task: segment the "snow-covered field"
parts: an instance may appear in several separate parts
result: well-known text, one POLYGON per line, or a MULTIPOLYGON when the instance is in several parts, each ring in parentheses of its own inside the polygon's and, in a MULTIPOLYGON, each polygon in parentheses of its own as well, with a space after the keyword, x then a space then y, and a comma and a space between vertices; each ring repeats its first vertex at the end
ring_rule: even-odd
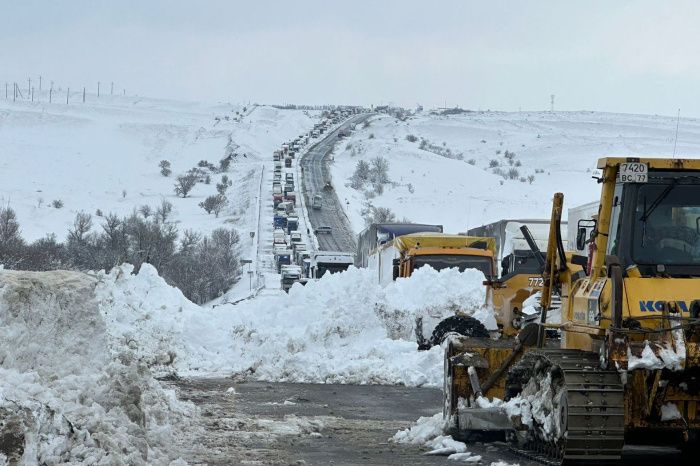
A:
POLYGON ((188 228, 206 233, 225 224, 232 225, 247 235, 257 217, 257 198, 262 164, 271 160, 272 152, 284 142, 310 129, 316 121, 316 115, 304 111, 278 110, 274 108, 225 104, 211 105, 133 97, 88 97, 87 103, 31 103, 0 100, 0 203, 11 206, 17 213, 25 240, 35 240, 51 232, 63 240, 78 211, 94 214, 98 210, 124 215, 145 204, 156 208, 164 198, 174 205, 173 219, 181 230, 188 228), (232 151, 238 155, 232 162, 229 177, 233 182, 230 204, 218 219, 198 206, 206 197, 216 193, 215 185, 221 175, 213 175, 211 185, 198 184, 187 198, 176 197, 173 189, 175 176, 182 174, 203 160, 216 164, 232 151), (158 165, 162 159, 172 163, 172 176, 162 177, 158 165), (51 205, 54 200, 62 200, 64 205, 59 210, 51 205))
MULTIPOLYGON (((367 200, 365 194, 348 186, 358 160, 370 161, 373 157, 382 156, 389 162, 389 183, 383 193, 369 200, 376 207, 389 207, 399 219, 406 218, 415 222, 442 224, 447 232, 455 233, 503 218, 549 218, 553 192, 564 192, 566 208, 597 200, 600 193, 598 184, 591 178, 598 158, 606 156, 669 156, 673 154, 676 119, 662 116, 582 112, 473 113, 451 116, 419 114, 402 122, 388 115, 375 116, 367 129, 361 127, 336 150, 332 172, 337 192, 346 205, 354 229, 359 233, 365 226, 361 211, 367 200), (494 158, 504 172, 514 167, 518 172, 518 179, 506 180, 488 166, 494 158), (505 156, 506 151, 515 153, 512 167, 505 156), (418 138, 414 143, 406 139, 410 134, 418 138), (426 139, 425 150, 420 149, 422 139, 426 139), (535 176, 531 184, 527 176, 535 176)), ((700 120, 681 118, 678 135, 677 156, 697 157, 700 153, 700 120)))

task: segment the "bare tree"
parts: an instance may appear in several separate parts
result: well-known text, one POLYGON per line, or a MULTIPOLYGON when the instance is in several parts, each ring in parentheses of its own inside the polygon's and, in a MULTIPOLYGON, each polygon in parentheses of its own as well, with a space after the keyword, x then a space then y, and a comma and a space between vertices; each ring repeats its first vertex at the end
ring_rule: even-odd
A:
POLYGON ((176 177, 175 191, 176 195, 180 196, 184 198, 187 196, 197 183, 198 179, 196 175, 190 172, 187 173, 187 174, 176 177))

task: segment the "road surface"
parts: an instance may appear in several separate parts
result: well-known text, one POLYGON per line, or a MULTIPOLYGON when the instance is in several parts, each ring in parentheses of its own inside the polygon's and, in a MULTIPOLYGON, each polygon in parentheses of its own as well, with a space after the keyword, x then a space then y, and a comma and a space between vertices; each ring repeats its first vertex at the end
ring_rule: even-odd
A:
MULTIPOLYGON (((454 465, 444 456, 425 456, 426 449, 419 446, 392 443, 388 440, 398 431, 411 426, 420 416, 431 416, 442 409, 442 393, 437 389, 388 386, 268 383, 260 382, 237 383, 229 378, 212 379, 208 378, 167 382, 174 385, 180 398, 191 401, 200 408, 205 425, 203 430, 193 429, 189 438, 180 439, 184 460, 193 465, 265 464, 270 465, 454 465)), ((535 464, 514 455, 502 444, 475 444, 468 447, 471 452, 482 457, 481 465, 489 465, 493 461, 502 460, 526 466, 535 464)))
MULTIPOLYGON (((324 250, 350 252, 355 253, 355 236, 335 191, 323 189, 327 182, 331 180, 328 157, 340 139, 338 137, 338 130, 347 130, 356 124, 360 124, 372 115, 370 114, 361 114, 350 118, 338 128, 324 135, 323 139, 310 148, 300 161, 303 171, 303 187, 312 233, 320 226, 329 226, 333 231, 329 234, 317 234, 319 249, 324 250), (312 199, 315 194, 323 195, 323 204, 321 210, 312 209, 312 199)), ((333 180, 339 183, 344 180, 333 180)))

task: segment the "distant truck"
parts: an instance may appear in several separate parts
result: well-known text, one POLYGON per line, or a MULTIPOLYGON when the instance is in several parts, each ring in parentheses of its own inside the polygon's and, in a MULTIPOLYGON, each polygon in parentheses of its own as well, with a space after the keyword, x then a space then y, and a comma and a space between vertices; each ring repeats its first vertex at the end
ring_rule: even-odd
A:
POLYGON ((291 216, 287 217, 287 226, 286 224, 287 233, 290 234, 293 232, 297 231, 298 229, 299 222, 298 217, 294 216, 291 216))
POLYGON ((274 252, 275 263, 278 274, 281 272, 281 267, 285 265, 289 265, 291 264, 293 252, 289 249, 277 248, 274 252))
MULTIPOLYGON (((466 235, 475 236, 483 236, 494 237, 496 240, 496 259, 503 269, 507 269, 506 265, 512 258, 508 256, 522 257, 523 256, 532 256, 532 252, 524 237, 520 227, 527 226, 530 231, 535 242, 541 251, 546 251, 549 232, 550 219, 505 219, 468 230, 466 235)), ((566 221, 561 224, 566 226, 566 221)))
MULTIPOLYGON (((369 266, 370 256, 374 255, 381 246, 399 236, 414 233, 423 232, 442 233, 443 229, 442 225, 419 224, 409 223, 382 223, 380 224, 372 224, 358 235, 357 242, 357 248, 355 258, 355 266, 361 268, 365 268, 369 266)), ((380 267, 388 266, 388 270, 391 271, 391 264, 381 264, 380 267)))
POLYGON ((290 288, 292 287, 295 282, 299 282, 302 278, 302 270, 300 266, 292 265, 285 265, 281 267, 280 276, 281 274, 281 286, 282 290, 288 293, 290 288))
POLYGON ((327 273, 333 274, 347 270, 354 262, 354 257, 352 253, 337 251, 316 251, 311 257, 309 277, 315 279, 320 278, 327 273))

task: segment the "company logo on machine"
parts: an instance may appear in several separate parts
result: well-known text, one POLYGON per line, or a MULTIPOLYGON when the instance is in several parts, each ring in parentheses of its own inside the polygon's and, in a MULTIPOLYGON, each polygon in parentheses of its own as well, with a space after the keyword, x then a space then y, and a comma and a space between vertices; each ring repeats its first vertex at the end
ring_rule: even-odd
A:
POLYGON ((669 301, 657 300, 659 301, 649 300, 647 301, 639 300, 640 312, 662 312, 665 307, 667 302, 670 303, 675 303, 682 312, 689 312, 690 306, 688 302, 684 301, 669 301))

